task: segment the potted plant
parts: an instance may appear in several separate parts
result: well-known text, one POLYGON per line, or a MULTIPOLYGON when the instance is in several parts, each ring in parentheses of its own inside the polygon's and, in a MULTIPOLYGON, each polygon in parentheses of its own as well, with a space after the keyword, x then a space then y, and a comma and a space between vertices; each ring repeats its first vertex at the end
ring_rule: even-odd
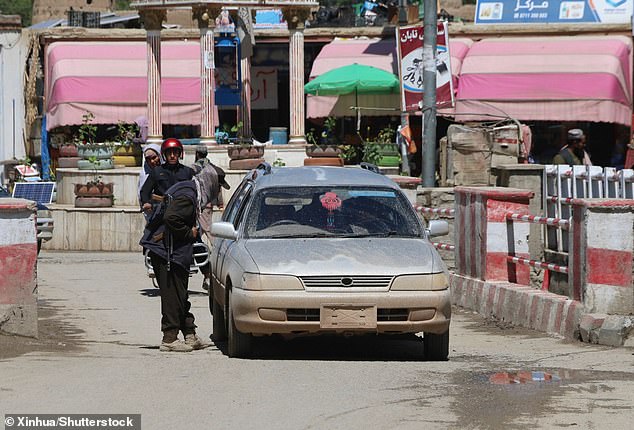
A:
MULTIPOLYGON (((389 127, 385 127, 379 131, 378 135, 374 141, 365 141, 363 147, 363 156, 362 161, 385 167, 398 167, 400 163, 400 155, 397 146, 394 141, 395 131, 389 127)), ((368 126, 368 135, 370 130, 368 126)))
POLYGON ((122 121, 117 122, 117 134, 113 143, 114 149, 114 161, 116 165, 122 165, 130 167, 140 166, 142 161, 142 149, 140 143, 134 142, 134 138, 137 134, 139 130, 138 125, 134 123, 129 124, 122 121))
POLYGON ((110 143, 96 143, 97 126, 92 123, 94 116, 93 112, 87 111, 82 117, 82 123, 78 128, 75 140, 78 150, 78 156, 82 158, 78 163, 77 167, 84 170, 91 169, 110 169, 114 168, 114 163, 112 158, 113 154, 113 145, 110 143), (91 156, 101 161, 96 165, 90 162, 91 156))
POLYGON ((75 196, 75 207, 112 207, 114 202, 114 195, 113 193, 114 183, 104 183, 101 176, 98 173, 98 167, 104 161, 93 156, 91 156, 88 161, 94 166, 93 171, 93 178, 85 183, 81 184, 75 184, 74 192, 75 196))
POLYGON ((321 133, 319 140, 318 142, 315 136, 315 129, 313 128, 306 134, 307 144, 306 151, 307 157, 341 157, 342 152, 335 134, 336 121, 336 117, 328 117, 324 122, 324 128, 321 133))

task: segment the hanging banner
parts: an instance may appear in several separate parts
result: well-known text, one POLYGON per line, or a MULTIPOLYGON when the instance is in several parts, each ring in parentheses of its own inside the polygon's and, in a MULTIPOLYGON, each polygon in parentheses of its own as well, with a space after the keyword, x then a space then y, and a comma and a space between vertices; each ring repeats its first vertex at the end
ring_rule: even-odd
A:
POLYGON ((475 24, 522 24, 545 23, 613 23, 626 24, 631 22, 634 1, 630 0, 477 0, 475 16, 475 24))
MULTIPOLYGON (((413 26, 399 27, 396 31, 399 74, 401 85, 402 111, 417 111, 421 109, 424 90, 423 75, 423 26, 418 24, 413 26)), ((439 21, 438 25, 436 63, 436 101, 437 107, 444 107, 453 106, 454 102, 449 46, 449 40, 446 21, 439 21)))

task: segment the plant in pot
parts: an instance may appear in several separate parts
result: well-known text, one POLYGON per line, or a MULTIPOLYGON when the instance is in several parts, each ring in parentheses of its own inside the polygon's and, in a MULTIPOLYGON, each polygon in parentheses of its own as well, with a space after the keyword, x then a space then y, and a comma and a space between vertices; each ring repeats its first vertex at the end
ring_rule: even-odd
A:
POLYGON ((93 122, 95 118, 93 112, 87 111, 82 117, 82 123, 78 128, 75 140, 78 150, 78 156, 83 159, 78 162, 77 167, 84 170, 93 169, 101 170, 114 168, 114 163, 112 158, 113 154, 113 145, 110 143, 99 143, 95 142, 97 133, 97 127, 93 122), (95 157, 101 161, 95 168, 95 164, 90 162, 90 157, 95 157))
POLYGON ((114 161, 115 165, 121 165, 129 167, 141 166, 142 156, 142 149, 140 143, 133 141, 139 131, 138 125, 134 123, 129 124, 122 121, 117 122, 117 134, 113 143, 114 149, 114 161))
POLYGON ((93 172, 93 178, 85 183, 81 184, 75 184, 75 207, 112 207, 114 200, 113 189, 115 184, 111 183, 104 183, 101 176, 98 173, 98 167, 104 161, 92 155, 87 161, 91 163, 94 167, 93 172))
MULTIPOLYGON (((363 147, 363 157, 362 161, 385 167, 398 167, 400 163, 400 156, 397 145, 394 141, 395 131, 389 127, 385 127, 379 131, 378 135, 374 141, 365 141, 363 147)), ((368 135, 370 130, 368 126, 368 135)))
POLYGON ((328 117, 324 122, 324 127, 318 141, 315 135, 315 129, 313 128, 306 134, 307 144, 306 151, 307 157, 341 157, 342 152, 335 134, 336 122, 336 117, 328 117))
POLYGON ((232 136, 228 143, 232 143, 227 148, 227 153, 230 160, 229 165, 230 169, 239 170, 246 170, 254 168, 264 161, 264 145, 253 145, 252 140, 249 136, 245 136, 242 120, 228 130, 232 136))

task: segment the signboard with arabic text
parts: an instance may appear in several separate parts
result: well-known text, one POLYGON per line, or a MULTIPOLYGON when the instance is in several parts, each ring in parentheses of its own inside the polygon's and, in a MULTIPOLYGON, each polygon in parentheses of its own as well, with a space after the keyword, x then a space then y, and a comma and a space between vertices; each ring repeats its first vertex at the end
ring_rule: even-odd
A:
POLYGON ((478 0, 475 15, 475 24, 519 24, 542 23, 604 23, 623 24, 630 23, 632 18, 632 7, 634 0, 478 0))
MULTIPOLYGON (((397 28, 397 47, 399 71, 401 86, 402 111, 417 111, 421 109, 424 90, 423 73, 423 25, 418 25, 397 28)), ((451 71, 449 48, 449 40, 446 22, 440 21, 438 25, 436 65, 436 102, 439 107, 453 106, 453 83, 451 71)))

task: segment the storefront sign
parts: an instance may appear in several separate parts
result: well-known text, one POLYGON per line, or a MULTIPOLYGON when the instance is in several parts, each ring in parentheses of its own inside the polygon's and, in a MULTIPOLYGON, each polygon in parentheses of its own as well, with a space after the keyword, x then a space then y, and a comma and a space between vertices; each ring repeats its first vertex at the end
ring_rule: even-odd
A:
POLYGON ((277 68, 271 67, 253 67, 251 71, 252 85, 251 97, 252 109, 278 109, 278 81, 277 68))
POLYGON ((475 24, 520 24, 543 23, 631 23, 634 0, 478 0, 475 15, 475 24))
MULTIPOLYGON (((423 26, 418 25, 397 28, 397 50, 399 58, 399 75, 401 83, 402 111, 417 111, 421 109, 424 90, 423 79, 423 26)), ((449 40, 446 22, 439 22, 437 38, 436 75, 436 94, 437 106, 444 106, 453 105, 453 86, 451 70, 449 47, 449 40)))

